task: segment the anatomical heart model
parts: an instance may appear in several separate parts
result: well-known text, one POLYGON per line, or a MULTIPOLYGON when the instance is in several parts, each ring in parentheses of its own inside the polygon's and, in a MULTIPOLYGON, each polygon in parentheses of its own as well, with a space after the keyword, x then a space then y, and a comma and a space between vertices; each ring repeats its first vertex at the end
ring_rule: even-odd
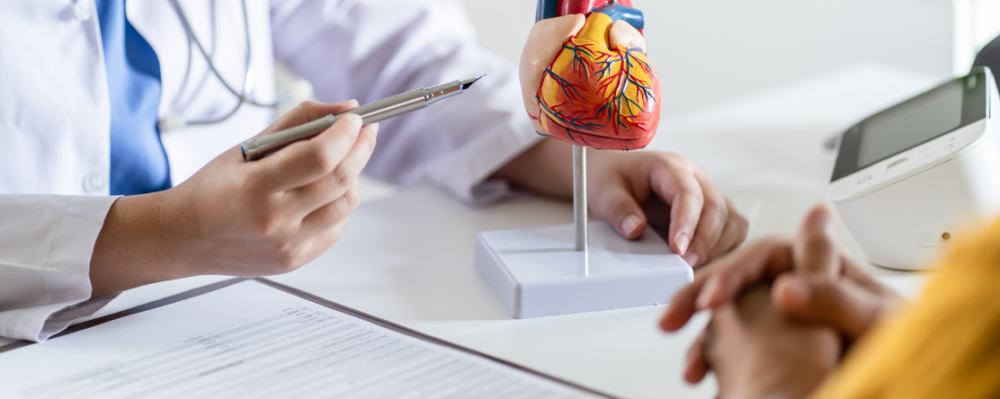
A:
POLYGON ((631 0, 539 0, 538 20, 529 35, 520 63, 520 78, 525 107, 538 132, 575 145, 610 150, 631 150, 643 148, 651 141, 657 129, 660 117, 661 91, 658 76, 646 56, 646 44, 642 34, 644 22, 642 11, 631 8, 631 0))
POLYGON ((680 256, 672 252, 666 242, 648 228, 634 240, 624 239, 605 221, 588 222, 586 165, 587 147, 604 150, 634 150, 646 147, 654 137, 660 118, 661 90, 657 75, 645 54, 646 44, 642 34, 643 14, 631 7, 632 0, 539 0, 536 21, 524 49, 520 65, 520 80, 525 108, 538 133, 572 144, 574 224, 483 232, 477 235, 474 264, 513 318, 528 318, 607 310, 667 303, 676 292, 693 280, 693 270, 680 256))

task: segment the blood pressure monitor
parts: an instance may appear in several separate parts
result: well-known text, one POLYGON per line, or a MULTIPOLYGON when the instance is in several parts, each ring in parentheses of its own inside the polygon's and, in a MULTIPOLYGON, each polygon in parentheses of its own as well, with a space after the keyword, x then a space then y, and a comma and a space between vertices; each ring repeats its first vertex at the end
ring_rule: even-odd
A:
POLYGON ((871 263, 893 269, 921 269, 927 267, 929 258, 959 237, 954 227, 976 218, 993 217, 1000 211, 1000 130, 997 126, 998 90, 989 68, 977 68, 969 75, 949 81, 922 94, 868 117, 841 134, 838 140, 836 160, 827 196, 835 205, 841 217, 871 263))

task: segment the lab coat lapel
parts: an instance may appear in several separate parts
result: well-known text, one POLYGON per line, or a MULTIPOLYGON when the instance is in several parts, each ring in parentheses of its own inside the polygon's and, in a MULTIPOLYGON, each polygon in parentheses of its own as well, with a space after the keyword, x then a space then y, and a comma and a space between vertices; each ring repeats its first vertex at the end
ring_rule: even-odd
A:
MULTIPOLYGON (((242 90, 246 70, 246 40, 243 23, 243 10, 240 0, 145 0, 127 2, 127 16, 134 27, 150 44, 159 58, 163 90, 159 110, 159 118, 178 117, 190 121, 215 120, 229 113, 239 101, 215 76, 182 22, 178 6, 183 7, 193 33, 199 39, 222 76, 235 89, 242 90)), ((169 158, 172 184, 179 184, 216 156, 266 127, 272 117, 271 109, 255 107, 244 104, 234 116, 222 123, 188 127, 171 131, 161 130, 161 140, 169 158)), ((254 99, 265 102, 274 101, 273 61, 268 5, 267 1, 247 0, 250 24, 253 65, 255 70, 254 99)))
POLYGON ((0 138, 5 143, 0 146, 0 157, 8 167, 0 168, 0 192, 8 194, 23 193, 45 193, 69 195, 106 195, 110 157, 110 111, 105 70, 98 19, 92 0, 62 1, 56 0, 0 1, 0 138))

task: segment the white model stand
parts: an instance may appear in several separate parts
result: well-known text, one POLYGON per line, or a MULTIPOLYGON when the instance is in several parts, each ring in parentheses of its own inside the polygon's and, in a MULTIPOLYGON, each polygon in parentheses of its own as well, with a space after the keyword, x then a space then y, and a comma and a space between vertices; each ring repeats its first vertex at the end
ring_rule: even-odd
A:
POLYGON ((528 318, 662 304, 667 303, 674 293, 693 279, 693 270, 651 229, 647 229, 638 241, 625 240, 605 222, 587 223, 585 172, 585 154, 582 147, 574 146, 574 224, 529 229, 485 232, 477 235, 474 266, 486 280, 513 318, 528 318))

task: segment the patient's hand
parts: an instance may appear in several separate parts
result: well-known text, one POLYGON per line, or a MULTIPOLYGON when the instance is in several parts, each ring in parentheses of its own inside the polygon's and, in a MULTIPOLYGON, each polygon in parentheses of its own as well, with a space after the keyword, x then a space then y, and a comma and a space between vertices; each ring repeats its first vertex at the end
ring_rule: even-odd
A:
POLYGON ((768 286, 760 284, 746 290, 736 301, 725 304, 716 309, 706 333, 698 342, 704 346, 691 352, 703 351, 717 377, 720 398, 802 398, 811 393, 836 366, 841 353, 841 340, 834 330, 827 327, 790 320, 779 313, 771 304, 768 286))
MULTIPOLYGON (((734 300, 746 288, 765 282, 774 282, 771 292, 772 304, 783 314, 794 319, 825 323, 839 331, 846 339, 847 345, 864 335, 885 313, 901 301, 894 292, 871 279, 841 251, 835 243, 831 211, 825 207, 817 207, 806 218, 799 234, 794 240, 768 239, 752 244, 717 261, 698 271, 694 281, 675 295, 661 321, 661 328, 667 331, 674 331, 684 326, 695 312, 706 309, 716 309, 734 300)), ((708 370, 708 364, 696 344, 688 361, 684 378, 692 383, 700 381, 708 370)))

